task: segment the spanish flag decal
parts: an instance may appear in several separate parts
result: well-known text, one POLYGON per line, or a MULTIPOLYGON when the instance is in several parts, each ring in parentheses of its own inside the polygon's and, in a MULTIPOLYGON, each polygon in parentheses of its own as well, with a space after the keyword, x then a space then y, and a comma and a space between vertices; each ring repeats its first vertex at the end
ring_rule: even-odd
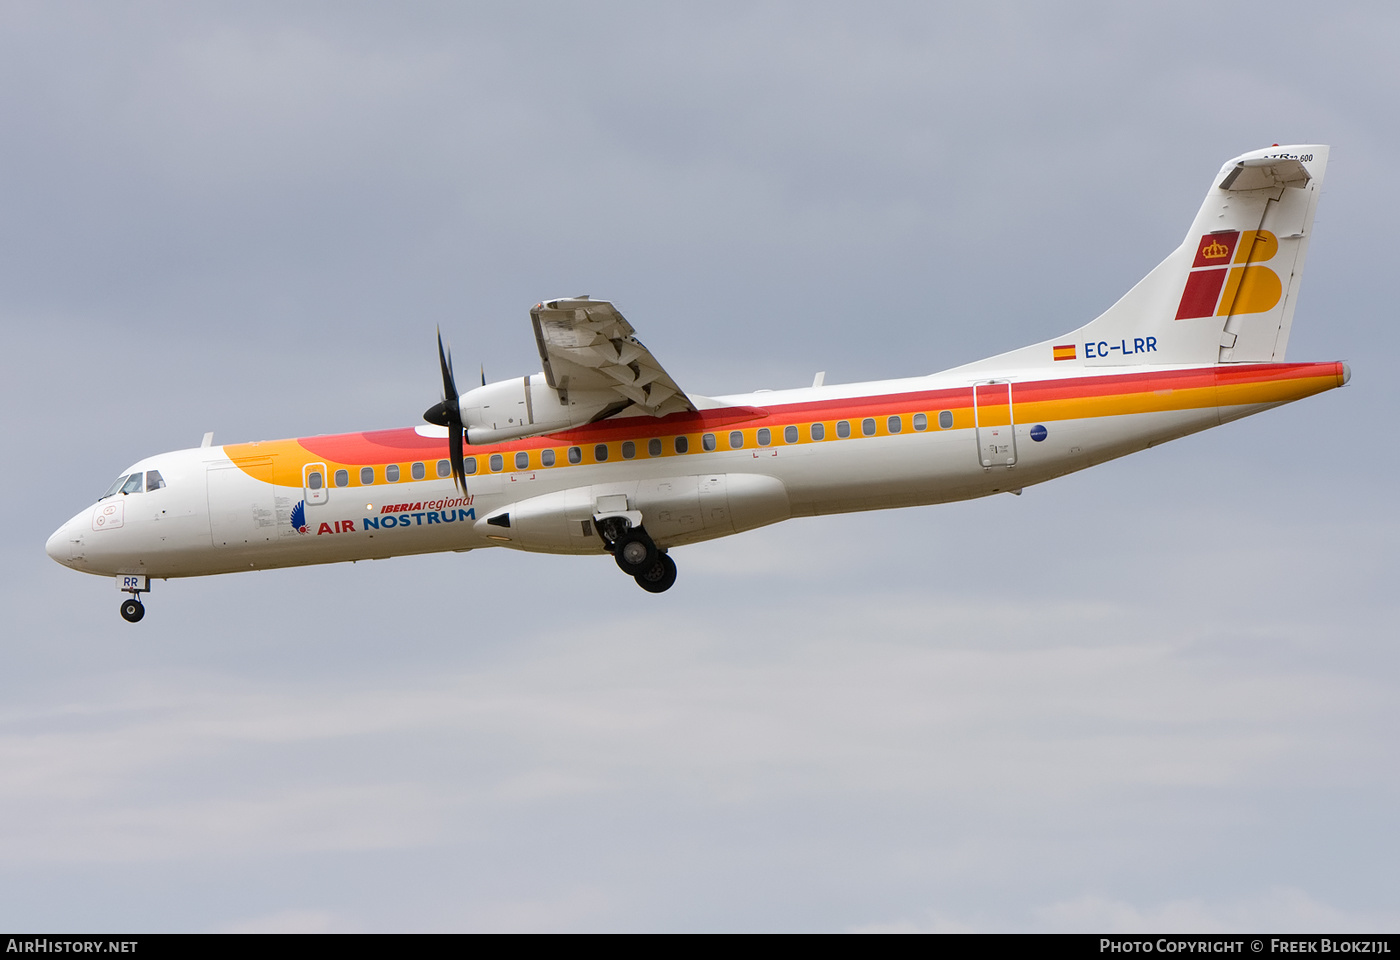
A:
POLYGON ((1073 343, 1068 345, 1058 345, 1053 347, 1053 361, 1069 360, 1073 360, 1077 358, 1076 347, 1073 343))

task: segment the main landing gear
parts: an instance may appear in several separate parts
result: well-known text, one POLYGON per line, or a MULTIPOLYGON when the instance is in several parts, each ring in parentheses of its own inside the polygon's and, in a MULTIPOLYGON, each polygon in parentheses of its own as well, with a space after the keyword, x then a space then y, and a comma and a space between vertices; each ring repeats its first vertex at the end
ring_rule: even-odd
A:
POLYGON ((619 568, 626 574, 633 577, 641 588, 651 593, 661 593, 667 590, 676 582, 677 566, 663 549, 657 547, 643 527, 631 527, 625 517, 608 517, 598 521, 598 529, 608 551, 612 553, 619 568))
POLYGON ((668 555, 663 553, 658 558, 657 562, 644 573, 634 575, 634 579, 641 588, 651 593, 661 593, 667 590, 675 583, 677 576, 677 568, 675 563, 668 555))

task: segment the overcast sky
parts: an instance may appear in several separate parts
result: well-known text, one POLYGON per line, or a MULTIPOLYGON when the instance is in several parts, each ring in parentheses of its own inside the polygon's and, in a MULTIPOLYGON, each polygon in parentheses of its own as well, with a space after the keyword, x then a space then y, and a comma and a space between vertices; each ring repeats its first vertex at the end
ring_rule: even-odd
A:
POLYGON ((1395 930, 1400 927, 1396 453, 1383 432, 1400 411, 1395 301, 1400 14, 1392 4, 261 4, 0 2, 0 422, 6 454, 0 666, 0 928, 15 930, 1395 930), (706 394, 927 373, 1062 333, 1097 315, 1179 243, 1222 161, 1277 141, 1333 144, 1288 359, 1350 361, 1351 386, 1011 496, 955 505, 801 521, 678 550, 679 584, 663 597, 643 594, 607 560, 488 551, 158 583, 140 626, 121 621, 112 582, 63 569, 43 555, 45 537, 139 457, 198 444, 410 425, 438 398, 434 327, 451 337, 457 365, 503 379, 538 369, 526 311, 541 298, 585 293, 614 301, 684 389, 706 394))

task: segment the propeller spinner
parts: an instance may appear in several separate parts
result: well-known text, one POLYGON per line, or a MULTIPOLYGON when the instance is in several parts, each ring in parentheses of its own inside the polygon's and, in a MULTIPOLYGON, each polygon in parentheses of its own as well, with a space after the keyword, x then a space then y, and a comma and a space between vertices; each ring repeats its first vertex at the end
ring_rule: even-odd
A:
POLYGON ((444 347, 440 327, 438 333, 438 343, 440 363, 443 380, 443 400, 426 411, 423 415, 425 422, 448 428, 449 452, 455 486, 461 491, 466 492, 466 480, 463 461, 463 437, 465 430, 461 416, 459 401, 450 355, 444 347))

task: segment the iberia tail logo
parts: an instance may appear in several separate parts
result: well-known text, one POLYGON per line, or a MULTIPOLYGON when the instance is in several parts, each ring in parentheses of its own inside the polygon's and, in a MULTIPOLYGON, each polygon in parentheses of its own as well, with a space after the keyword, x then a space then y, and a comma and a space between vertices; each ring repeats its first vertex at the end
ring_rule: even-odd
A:
POLYGON ((292 525, 299 533, 304 534, 308 532, 305 516, 304 500, 298 502, 293 508, 291 512, 290 519, 292 525))
POLYGON ((1208 234, 1201 237, 1176 315, 1177 320, 1245 313, 1258 313, 1270 310, 1281 300, 1282 285, 1278 276, 1271 268, 1261 265, 1272 259, 1278 250, 1278 240, 1272 232, 1260 231, 1230 231, 1208 234))

